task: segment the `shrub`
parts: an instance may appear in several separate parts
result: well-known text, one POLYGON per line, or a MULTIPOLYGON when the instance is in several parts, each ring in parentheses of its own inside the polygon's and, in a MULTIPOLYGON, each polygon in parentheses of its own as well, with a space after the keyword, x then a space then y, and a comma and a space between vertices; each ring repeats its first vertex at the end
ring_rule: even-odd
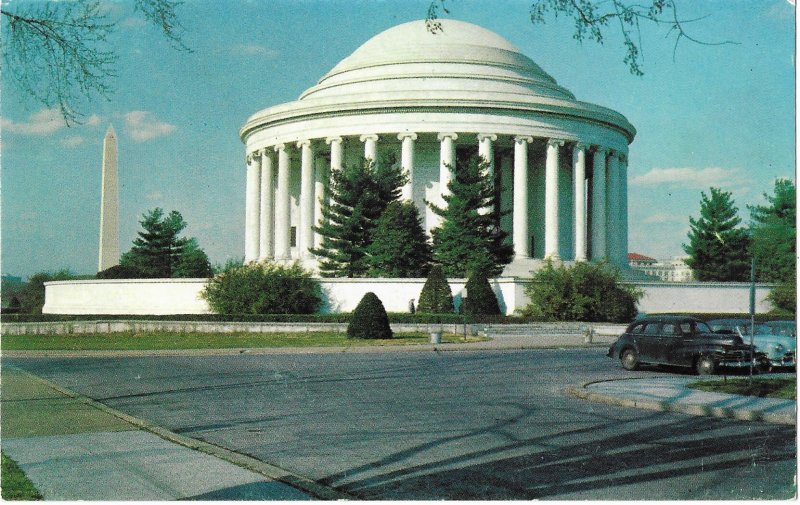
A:
POLYGON ((462 305, 464 314, 472 315, 498 315, 501 313, 497 299, 490 285, 486 274, 484 270, 480 270, 470 276, 465 286, 468 294, 462 305))
POLYGON ((145 278, 144 272, 132 265, 116 265, 101 271, 96 274, 96 279, 128 279, 145 278))
POLYGON ((417 308, 417 312, 424 313, 452 313, 454 309, 451 289, 443 272, 442 268, 438 265, 434 265, 431 269, 419 297, 419 302, 417 308))
POLYGON ((637 315, 636 304, 642 293, 639 289, 619 284, 619 274, 605 263, 577 263, 571 269, 562 265, 556 268, 548 261, 544 268, 533 274, 532 283, 524 289, 532 302, 522 311, 523 315, 562 321, 588 321, 629 322, 637 315))
POLYGON ((213 277, 201 294, 216 313, 226 314, 309 314, 315 312, 321 304, 321 290, 318 282, 312 278, 310 273, 296 264, 285 266, 267 263, 253 263, 241 266, 234 265, 213 277))
POLYGON ((369 339, 387 339, 392 338, 393 334, 389 324, 388 316, 382 303, 378 297, 372 292, 367 292, 353 312, 348 325, 347 332, 348 337, 352 338, 369 339))
POLYGON ((777 285, 771 289, 767 296, 767 300, 773 305, 773 312, 787 317, 796 314, 797 302, 796 281, 792 277, 790 280, 777 285))

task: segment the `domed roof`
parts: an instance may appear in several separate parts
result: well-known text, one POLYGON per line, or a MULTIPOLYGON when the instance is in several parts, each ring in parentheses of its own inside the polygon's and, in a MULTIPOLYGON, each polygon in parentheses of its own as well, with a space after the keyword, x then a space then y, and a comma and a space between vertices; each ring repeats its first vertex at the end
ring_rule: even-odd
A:
POLYGON ((570 99, 575 99, 571 93, 557 84, 555 80, 506 39, 479 26, 457 20, 440 20, 441 29, 434 33, 429 31, 424 20, 417 20, 393 27, 373 37, 337 65, 314 86, 301 95, 300 100, 338 95, 379 92, 403 95, 409 97, 421 92, 428 96, 432 92, 477 92, 483 94, 508 93, 570 99))

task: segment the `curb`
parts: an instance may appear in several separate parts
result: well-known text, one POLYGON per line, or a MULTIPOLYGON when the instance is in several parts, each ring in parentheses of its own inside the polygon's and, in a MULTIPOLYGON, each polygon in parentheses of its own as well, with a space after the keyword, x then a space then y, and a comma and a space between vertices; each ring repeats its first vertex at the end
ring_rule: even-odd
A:
MULTIPOLYGON (((580 387, 567 387, 564 391, 568 396, 603 404, 627 407, 653 411, 682 413, 697 416, 733 419, 747 421, 756 421, 793 426, 797 423, 793 415, 779 414, 753 409, 736 409, 689 404, 669 401, 655 401, 639 400, 590 392, 585 387, 598 382, 613 382, 611 381, 592 381, 580 387)), ((622 380, 643 380, 641 379, 618 379, 622 380)))
POLYGON ((116 410, 88 397, 79 394, 29 372, 15 367, 18 372, 42 383, 51 388, 80 402, 116 417, 138 428, 156 435, 165 440, 215 457, 264 476, 275 481, 279 481, 310 494, 315 498, 326 500, 354 500, 355 497, 331 487, 326 486, 306 477, 246 455, 206 442, 177 434, 162 427, 116 410))
POLYGON ((220 356, 246 354, 257 355, 284 354, 322 354, 351 353, 360 354, 390 352, 458 352, 504 350, 557 349, 596 348, 606 348, 608 344, 600 343, 548 344, 530 345, 517 343, 509 344, 498 343, 493 344, 489 342, 384 346, 317 347, 248 348, 212 349, 143 350, 92 350, 74 351, 52 350, 33 351, 25 350, 2 350, 2 356, 9 358, 28 358, 47 357, 70 358, 97 357, 141 357, 164 356, 220 356))

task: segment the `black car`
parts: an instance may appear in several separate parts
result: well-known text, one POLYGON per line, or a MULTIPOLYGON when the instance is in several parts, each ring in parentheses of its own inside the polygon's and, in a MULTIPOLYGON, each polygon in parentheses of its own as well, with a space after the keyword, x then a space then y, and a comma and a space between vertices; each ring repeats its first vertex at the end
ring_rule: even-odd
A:
POLYGON ((620 360, 623 367, 628 370, 636 370, 640 363, 680 366, 693 368, 701 375, 713 374, 720 367, 749 367, 752 359, 754 365, 761 369, 769 365, 763 353, 751 350, 751 346, 744 344, 739 335, 714 333, 707 323, 695 318, 680 316, 654 316, 638 320, 630 324, 626 330, 610 348, 607 355, 612 358, 620 360))

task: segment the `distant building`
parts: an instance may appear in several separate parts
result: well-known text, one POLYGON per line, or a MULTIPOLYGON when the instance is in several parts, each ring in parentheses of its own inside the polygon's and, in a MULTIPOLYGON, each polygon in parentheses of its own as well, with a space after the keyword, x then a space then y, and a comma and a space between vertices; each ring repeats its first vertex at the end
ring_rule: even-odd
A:
POLYGON ((687 256, 676 256, 671 259, 663 260, 657 260, 653 258, 636 253, 628 253, 628 257, 631 268, 637 270, 666 282, 690 282, 695 280, 692 271, 686 263, 687 256))

